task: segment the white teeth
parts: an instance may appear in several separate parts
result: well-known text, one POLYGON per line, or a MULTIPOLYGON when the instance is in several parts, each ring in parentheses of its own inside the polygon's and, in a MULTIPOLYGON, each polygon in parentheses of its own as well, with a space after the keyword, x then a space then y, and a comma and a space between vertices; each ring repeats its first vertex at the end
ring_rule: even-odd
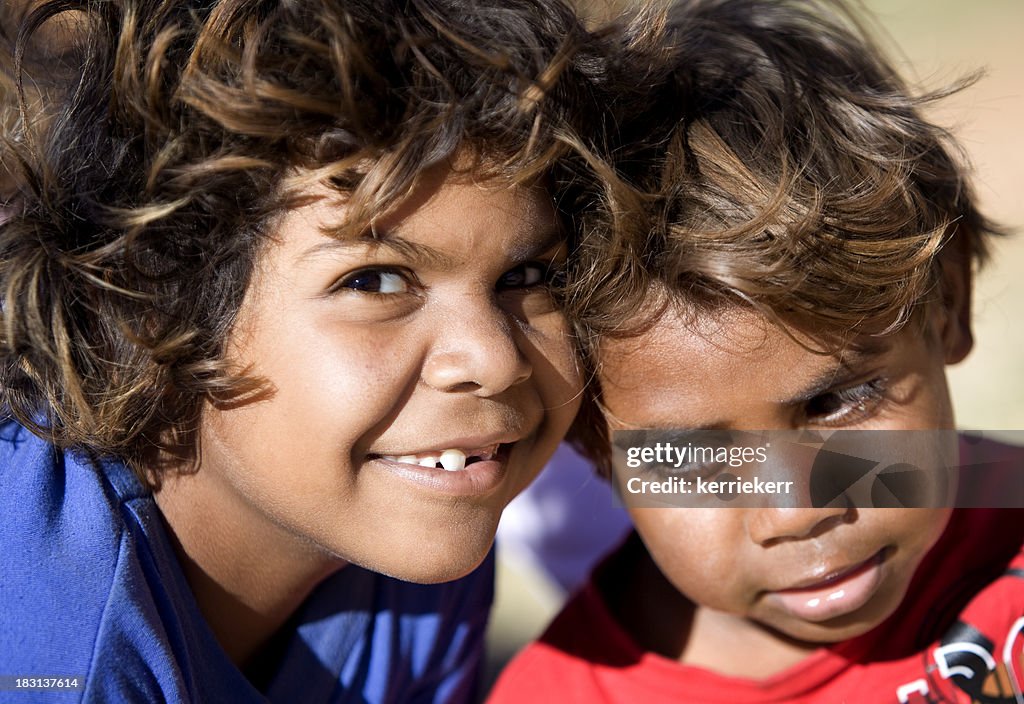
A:
POLYGON ((464 469, 466 465, 466 456, 462 451, 455 449, 443 451, 440 457, 440 461, 443 467, 448 471, 460 471, 464 469))
MULTIPOLYGON (((449 449, 440 452, 440 455, 403 455, 399 456, 389 455, 379 455, 381 459, 404 464, 418 465, 424 467, 435 468, 439 462, 446 471, 460 471, 466 469, 467 455, 463 451, 456 449, 449 449)), ((479 453, 475 456, 485 460, 490 458, 491 453, 479 453)))

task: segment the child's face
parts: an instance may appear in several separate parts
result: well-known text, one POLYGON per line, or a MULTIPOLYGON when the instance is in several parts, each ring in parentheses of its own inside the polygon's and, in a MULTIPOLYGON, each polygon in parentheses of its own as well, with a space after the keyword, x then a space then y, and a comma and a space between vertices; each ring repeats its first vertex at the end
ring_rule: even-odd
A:
MULTIPOLYGON (((689 322, 670 311, 647 333, 636 339, 606 341, 601 350, 601 385, 612 428, 831 429, 952 429, 952 413, 944 373, 945 347, 936 325, 929 325, 927 334, 909 330, 889 338, 886 347, 868 355, 847 354, 843 360, 812 353, 756 314, 738 310, 713 321, 689 322)), ((749 619, 803 642, 836 642, 864 633, 885 619, 901 602, 917 565, 945 528, 950 509, 768 508, 745 509, 701 508, 632 508, 633 520, 652 557, 669 581, 701 609, 704 623, 715 623, 716 632, 724 636, 749 630, 749 619)))
POLYGON ((320 226, 339 223, 343 210, 328 200, 287 213, 261 258, 230 339, 229 356, 272 384, 266 399, 236 407, 207 408, 202 422, 200 470, 237 523, 268 544, 267 555, 302 547, 413 581, 438 581, 463 575, 484 559, 504 506, 533 479, 565 433, 577 409, 580 386, 574 352, 565 323, 547 291, 547 267, 560 265, 566 254, 548 195, 541 189, 475 183, 434 172, 398 212, 374 224, 378 238, 330 239, 320 226))

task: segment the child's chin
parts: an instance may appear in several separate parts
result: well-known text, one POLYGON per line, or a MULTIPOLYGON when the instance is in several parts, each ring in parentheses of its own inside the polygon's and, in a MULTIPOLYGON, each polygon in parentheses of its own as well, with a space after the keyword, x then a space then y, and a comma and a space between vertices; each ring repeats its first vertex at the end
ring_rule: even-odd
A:
POLYGON ((878 624, 872 622, 847 626, 831 627, 821 624, 803 624, 774 629, 783 636, 785 640, 791 640, 817 647, 843 642, 860 636, 874 628, 878 624))
POLYGON ((436 542, 428 542, 429 536, 419 536, 421 544, 410 545, 402 554, 382 555, 364 566, 370 569, 404 581, 426 584, 440 583, 455 580, 468 574, 478 567, 485 559, 493 543, 493 533, 481 535, 468 536, 454 544, 450 541, 440 540, 436 542))
POLYGON ((788 620, 784 623, 768 624, 771 629, 781 634, 787 639, 818 646, 846 641, 863 635, 882 623, 893 609, 882 609, 868 608, 863 610, 825 621, 817 622, 788 620))

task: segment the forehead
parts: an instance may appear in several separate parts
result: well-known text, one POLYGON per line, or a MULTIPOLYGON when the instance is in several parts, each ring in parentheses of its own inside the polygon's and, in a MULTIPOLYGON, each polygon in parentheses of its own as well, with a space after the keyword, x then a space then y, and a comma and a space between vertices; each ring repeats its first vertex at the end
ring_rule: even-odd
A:
POLYGON ((379 212, 362 212, 353 207, 349 197, 323 186, 308 187, 300 196, 301 205, 284 213, 274 227, 272 238, 279 247, 299 252, 303 260, 326 258, 351 249, 352 245, 379 243, 409 252, 408 243, 422 243, 433 249, 445 249, 463 259, 500 251, 514 258, 521 253, 535 251, 537 242, 558 239, 560 232, 548 191, 540 185, 515 183, 507 179, 456 170, 445 165, 425 170, 409 194, 395 206, 379 212))
POLYGON ((602 340, 599 352, 599 376, 604 404, 613 417, 654 427, 673 427, 699 419, 713 426, 720 418, 741 416, 745 403, 768 400, 780 403, 801 393, 824 376, 857 362, 866 355, 851 353, 840 358, 814 351, 814 341, 793 332, 797 338, 756 312, 734 307, 709 315, 695 315, 669 307, 646 332, 636 337, 602 340))
POLYGON ((637 387, 653 388, 680 381, 697 381, 708 376, 707 370, 725 371, 740 366, 762 365, 766 360, 782 357, 799 356, 790 339, 763 316, 738 308, 730 308, 711 314, 695 314, 670 305, 642 334, 621 338, 608 338, 601 341, 599 355, 602 382, 626 389, 637 387))
POLYGON ((385 233, 410 223, 434 230, 452 230, 466 238, 493 238, 505 234, 509 235, 508 244, 513 249, 529 249, 530 245, 526 240, 548 234, 556 228, 555 213, 548 190, 539 184, 522 184, 503 178, 442 167, 436 167, 427 171, 409 196, 392 211, 374 221, 375 229, 385 233))

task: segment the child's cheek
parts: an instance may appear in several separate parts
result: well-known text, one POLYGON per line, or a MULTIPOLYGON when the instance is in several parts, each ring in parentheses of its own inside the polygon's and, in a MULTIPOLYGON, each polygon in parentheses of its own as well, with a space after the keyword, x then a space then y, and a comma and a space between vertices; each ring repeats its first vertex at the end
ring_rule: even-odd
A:
POLYGON ((946 526, 952 513, 952 508, 925 509, 875 509, 865 510, 865 513, 874 513, 878 519, 881 531, 890 536, 897 548, 903 550, 907 558, 914 559, 914 565, 907 565, 913 570, 923 557, 938 540, 946 526))

